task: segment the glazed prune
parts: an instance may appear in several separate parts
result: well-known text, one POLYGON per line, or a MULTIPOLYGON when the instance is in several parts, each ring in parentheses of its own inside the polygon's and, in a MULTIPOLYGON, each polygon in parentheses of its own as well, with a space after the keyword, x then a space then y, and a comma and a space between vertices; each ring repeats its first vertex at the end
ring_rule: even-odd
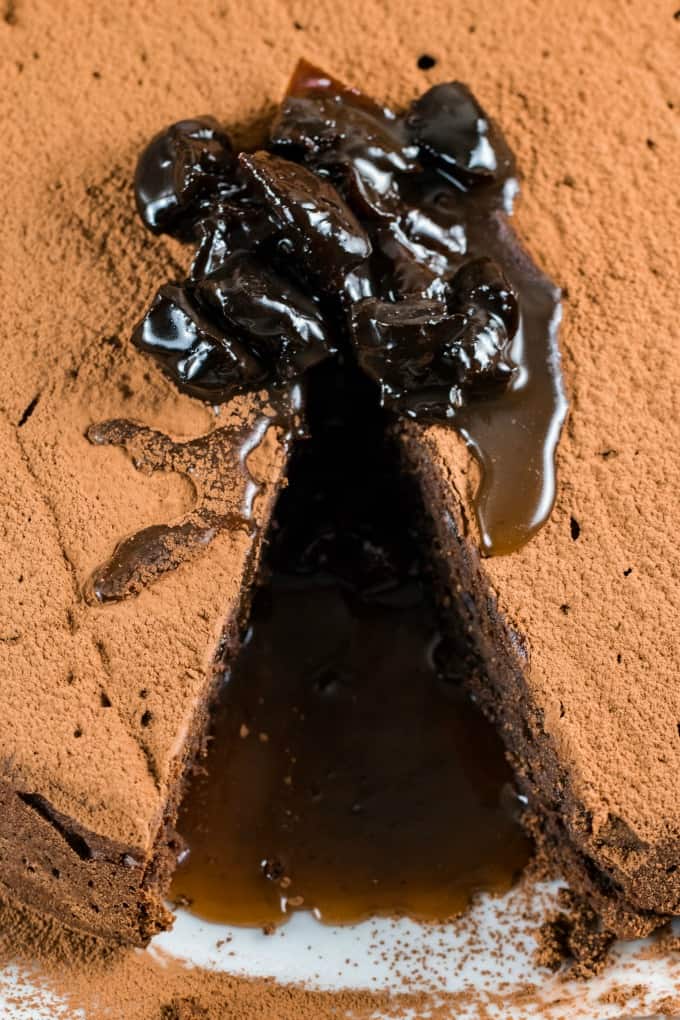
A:
POLYGON ((516 295, 498 264, 488 257, 480 257, 464 263, 450 282, 448 290, 448 303, 451 310, 463 312, 473 316, 478 308, 501 318, 510 338, 515 334, 519 323, 519 309, 516 295))
POLYGON ((465 393, 484 393, 508 386, 515 369, 509 358, 507 332, 501 319, 479 308, 473 315, 448 313, 442 301, 417 299, 387 302, 370 299, 357 304, 352 315, 352 336, 361 368, 379 384, 383 404, 413 416, 450 417, 461 403, 465 393))
POLYGON ((247 336, 248 344, 273 366, 278 380, 294 379, 316 363, 337 352, 331 342, 317 304, 292 283, 251 256, 238 253, 227 261, 219 272, 196 284, 196 293, 201 302, 217 310, 221 316, 247 336))
POLYGON ((301 62, 270 131, 271 147, 292 159, 298 159, 341 182, 351 204, 359 214, 380 217, 393 215, 400 205, 398 175, 419 171, 418 149, 407 133, 403 120, 386 107, 382 107, 356 89, 351 89, 305 62, 301 62))
POLYGON ((264 152, 251 154, 242 153, 239 157, 240 165, 257 198, 265 204, 277 231, 281 255, 289 254, 299 261, 309 275, 327 287, 339 288, 348 273, 371 254, 371 245, 367 234, 343 199, 331 184, 304 167, 264 152))
POLYGON ((458 322, 460 328, 442 345, 439 362, 442 367, 450 365, 457 378, 458 385, 469 395, 480 395, 486 392, 502 390, 507 387, 516 371, 516 367, 510 358, 508 333, 502 319, 484 309, 477 309, 470 314, 450 316, 458 322))
POLYGON ((501 179, 512 173, 513 161, 506 143, 468 88, 459 82, 451 82, 434 86, 412 104, 406 123, 412 139, 420 148, 421 152, 433 159, 440 167, 466 183, 473 183, 480 180, 501 179))
POLYGON ((381 299, 396 301, 406 297, 441 298, 446 294, 446 284, 441 274, 445 267, 445 262, 408 237, 397 220, 381 228, 375 229, 373 233, 373 255, 374 276, 378 282, 381 299))
POLYGON ((352 313, 351 331, 359 363, 363 370, 380 385, 383 405, 398 406, 406 393, 442 383, 436 368, 437 355, 446 336, 445 309, 441 302, 434 300, 414 299, 392 302, 369 299, 356 305, 352 313))
POLYGON ((237 200, 216 202, 209 214, 201 219, 196 227, 197 247, 190 273, 192 279, 197 280, 219 271, 235 252, 253 252, 273 237, 273 227, 263 207, 256 203, 245 200, 237 200))
POLYGON ((204 313, 187 288, 174 284, 166 284, 160 288, 149 310, 134 331, 133 342, 141 350, 153 356, 167 375, 183 390, 193 396, 215 403, 227 400, 238 392, 261 385, 266 381, 266 368, 259 358, 231 331, 223 329, 204 313))
POLYGON ((167 233, 185 240, 191 238, 195 224, 202 211, 217 194, 222 183, 229 190, 230 174, 235 165, 235 158, 229 138, 214 118, 206 116, 172 124, 154 137, 141 154, 136 169, 134 187, 139 214, 148 228, 156 234, 167 233))

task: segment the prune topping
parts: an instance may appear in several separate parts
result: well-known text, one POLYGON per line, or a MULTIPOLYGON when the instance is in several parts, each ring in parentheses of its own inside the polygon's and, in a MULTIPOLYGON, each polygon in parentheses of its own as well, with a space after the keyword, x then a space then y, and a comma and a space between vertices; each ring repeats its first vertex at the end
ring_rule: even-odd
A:
POLYGON ((184 239, 190 238, 201 211, 218 192, 222 183, 229 191, 230 174, 236 162, 229 138, 214 118, 205 116, 199 118, 177 122, 156 135, 142 153, 138 161, 134 181, 137 205, 141 218, 150 230, 157 234, 166 233, 184 239))
POLYGON ((400 172, 410 172, 418 169, 418 147, 410 139, 402 119, 385 106, 381 106, 357 89, 347 86, 304 61, 301 61, 270 129, 270 141, 274 149, 293 158, 304 158, 315 166, 341 165, 361 156, 369 158, 385 169, 400 172))
POLYGON ((407 123, 411 138, 420 148, 421 152, 432 158, 443 168, 467 183, 506 177, 512 170, 512 157, 504 140, 468 88, 458 81, 434 86, 412 104, 407 123))
POLYGON ((386 300, 396 301, 403 297, 442 298, 446 292, 446 284, 442 274, 446 265, 445 261, 408 237, 398 220, 374 231, 373 236, 375 276, 379 283, 379 296, 386 300))
POLYGON ((482 257, 466 262, 457 272, 450 284, 449 291, 449 305, 453 310, 465 312, 473 316, 477 310, 484 310, 502 320, 509 337, 513 336, 519 326, 519 309, 516 295, 498 264, 488 257, 482 257))
POLYGON ((398 414, 430 421, 452 421, 479 461, 483 473, 477 503, 482 548, 486 552, 515 549, 541 525, 554 498, 553 454, 565 412, 556 338, 559 320, 559 294, 522 250, 507 221, 515 189, 513 157, 502 136, 466 86, 456 82, 434 86, 400 115, 307 63, 300 62, 270 132, 266 151, 234 153, 226 134, 212 117, 178 122, 154 138, 139 160, 135 183, 140 214, 152 231, 193 241, 196 250, 187 282, 162 287, 133 338, 138 347, 152 354, 180 389, 214 404, 242 391, 270 387, 274 398, 308 371, 330 357, 363 370, 366 386, 398 414), (526 466, 516 485, 512 464, 526 466))
POLYGON ((216 202, 210 213, 202 218, 196 227, 197 248, 190 273, 192 279, 197 280, 216 272, 237 252, 254 252, 273 237, 274 230, 265 210, 261 205, 248 200, 230 201, 216 202))
POLYGON ((450 365, 457 376, 459 385, 470 394, 483 394, 506 388, 516 372, 517 367, 510 358, 508 333, 502 319, 484 309, 477 309, 462 316, 454 315, 450 318, 460 324, 460 329, 447 338, 441 350, 441 365, 450 365))
POLYGON ((442 321, 446 314, 441 301, 414 299, 394 303, 369 299, 356 304, 352 314, 352 337, 356 347, 358 360, 365 372, 380 384, 384 403, 394 406, 406 392, 439 383, 435 364, 437 352, 442 342, 442 321))
POLYGON ((342 182, 352 205, 359 214, 379 217, 393 215, 400 205, 398 175, 419 172, 418 147, 409 137, 403 119, 355 89, 350 88, 305 62, 301 62, 289 86, 289 90, 273 123, 270 133, 271 147, 292 159, 301 159, 316 170, 323 172, 342 182))
POLYGON ((280 247, 294 256, 311 276, 322 281, 327 286, 339 288, 347 274, 370 255, 371 247, 368 235, 345 202, 331 184, 304 167, 264 152, 251 154, 242 153, 239 157, 240 165, 256 196, 266 204, 270 217, 278 232, 280 247))
POLYGON ((359 364, 380 386, 383 404, 414 416, 451 416, 467 391, 480 393, 507 386, 516 368, 508 358, 508 335, 502 320, 480 308, 472 314, 449 313, 439 300, 409 299, 394 303, 369 299, 356 305, 352 318, 352 337, 356 347, 359 364))
POLYGON ((239 328, 265 361, 271 363, 279 381, 296 378, 309 368, 336 352, 327 331, 317 304, 292 283, 251 256, 240 254, 230 257, 221 270, 198 283, 195 291, 202 303, 218 310, 225 321, 239 328))
POLYGON ((263 384, 266 379, 266 368, 260 360, 235 334, 235 330, 224 329, 205 314, 187 288, 173 284, 165 284, 159 290, 149 310, 134 331, 133 341, 139 349, 152 355, 169 377, 182 389, 191 395, 210 402, 217 403, 227 400, 237 393, 263 384))

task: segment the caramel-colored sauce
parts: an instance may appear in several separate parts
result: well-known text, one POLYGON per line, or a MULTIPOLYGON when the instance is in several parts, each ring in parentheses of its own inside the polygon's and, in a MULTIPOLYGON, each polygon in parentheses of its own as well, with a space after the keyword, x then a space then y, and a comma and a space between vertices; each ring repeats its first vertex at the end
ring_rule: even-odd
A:
POLYGON ((85 598, 92 604, 116 602, 138 594, 146 586, 204 551, 218 534, 226 530, 252 532, 255 526, 254 510, 261 487, 248 470, 248 459, 261 443, 270 427, 278 427, 281 441, 288 447, 294 435, 300 435, 300 391, 296 385, 285 392, 278 392, 271 403, 262 403, 242 422, 217 427, 207 434, 185 441, 176 440, 159 431, 125 419, 110 420, 90 427, 86 435, 92 444, 120 446, 128 453, 136 470, 148 474, 157 471, 179 473, 190 479, 196 494, 194 507, 178 521, 151 525, 119 541, 109 558, 94 571, 85 587, 85 598))
POLYGON ((519 297, 520 325, 512 345, 512 357, 518 367, 516 378, 504 393, 467 404, 457 410, 452 423, 464 439, 481 467, 481 482, 475 497, 475 507, 483 553, 487 555, 509 554, 520 548, 540 529, 551 513, 556 493, 555 453, 568 407, 561 377, 558 332, 561 315, 559 291, 535 265, 521 246, 502 209, 480 205, 467 220, 466 227, 470 254, 485 253, 498 261, 519 297))
POLYGON ((301 445, 292 464, 289 489, 281 495, 268 556, 269 578, 256 596, 245 644, 223 687, 204 769, 194 777, 177 825, 190 850, 175 876, 173 895, 188 899, 192 912, 215 921, 256 925, 281 922, 295 909, 312 910, 326 922, 351 922, 379 913, 437 920, 462 912, 475 892, 507 890, 527 859, 528 844, 516 819, 517 804, 500 741, 459 683, 464 654, 442 639, 429 581, 417 547, 418 508, 386 441, 381 416, 366 380, 349 371, 339 386, 337 370, 331 366, 332 383, 313 380, 309 404, 312 439, 301 445))

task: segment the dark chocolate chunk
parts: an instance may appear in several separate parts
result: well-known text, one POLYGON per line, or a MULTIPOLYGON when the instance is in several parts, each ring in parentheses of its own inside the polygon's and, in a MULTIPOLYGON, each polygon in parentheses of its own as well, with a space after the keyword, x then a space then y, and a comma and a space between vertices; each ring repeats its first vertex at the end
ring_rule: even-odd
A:
POLYGON ((159 290, 149 310, 134 331, 133 341, 139 349, 152 355, 169 377, 183 390, 193 396, 215 403, 227 400, 238 392, 257 387, 265 382, 267 375, 265 366, 261 361, 231 329, 223 327, 205 314, 187 288, 177 284, 165 284, 159 290))
POLYGON ((158 234, 167 233, 182 239, 191 238, 196 221, 224 183, 227 192, 236 186, 229 178, 236 163, 229 138, 214 118, 205 116, 199 118, 181 121, 171 125, 155 136, 142 153, 138 161, 134 183, 137 205, 141 218, 149 229, 158 234))

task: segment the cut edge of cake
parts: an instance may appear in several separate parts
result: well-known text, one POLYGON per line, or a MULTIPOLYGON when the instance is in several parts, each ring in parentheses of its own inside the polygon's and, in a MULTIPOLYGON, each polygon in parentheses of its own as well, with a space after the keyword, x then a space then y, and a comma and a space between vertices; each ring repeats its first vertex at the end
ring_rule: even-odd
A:
MULTIPOLYGON (((46 787, 26 776, 23 764, 6 757, 0 777, 0 898, 32 911, 37 917, 48 916, 85 935, 117 943, 143 947, 159 932, 172 926, 173 916, 165 900, 183 843, 175 828, 178 811, 193 770, 205 750, 212 708, 230 664, 238 654, 257 580, 261 556, 276 498, 285 481, 289 442, 279 435, 273 452, 268 442, 261 468, 267 475, 258 495, 254 526, 243 562, 237 553, 233 568, 238 573, 238 596, 210 612, 215 624, 213 645, 205 650, 205 666, 197 697, 187 720, 181 720, 164 764, 165 774, 158 776, 154 750, 147 750, 149 774, 156 775, 157 792, 152 811, 143 816, 136 841, 122 841, 114 825, 97 828, 86 821, 93 815, 94 802, 79 804, 77 794, 64 779, 63 798, 73 809, 65 809, 46 787)), ((189 571, 211 571, 211 555, 208 551, 189 571)), ((92 610, 105 621, 115 618, 116 606, 92 610)), ((87 686, 96 690, 96 679, 106 682, 105 669, 100 677, 88 677, 87 686)), ((181 681, 179 663, 173 684, 181 681)), ((140 644, 136 654, 144 658, 144 647, 140 644)), ((150 811, 147 801, 138 811, 150 811)), ((106 824, 106 806, 102 801, 103 815, 106 824)), ((244 483, 235 479, 235 488, 244 483)), ((120 762, 123 774, 127 763, 120 762)))
POLYGON ((677 865, 680 849, 677 839, 642 844, 624 820, 616 819, 618 827, 605 842, 594 830, 592 812, 575 789, 571 770, 563 760, 527 681, 532 649, 519 628, 500 607, 498 591, 486 572, 469 503, 459 489, 432 437, 422 426, 407 424, 399 429, 401 458, 420 492, 424 518, 422 525, 431 549, 430 560, 444 623, 460 647, 461 639, 470 650, 471 664, 465 684, 503 740, 524 808, 523 822, 554 874, 560 877, 595 910, 604 929, 623 939, 642 938, 669 921, 678 911, 677 865))

